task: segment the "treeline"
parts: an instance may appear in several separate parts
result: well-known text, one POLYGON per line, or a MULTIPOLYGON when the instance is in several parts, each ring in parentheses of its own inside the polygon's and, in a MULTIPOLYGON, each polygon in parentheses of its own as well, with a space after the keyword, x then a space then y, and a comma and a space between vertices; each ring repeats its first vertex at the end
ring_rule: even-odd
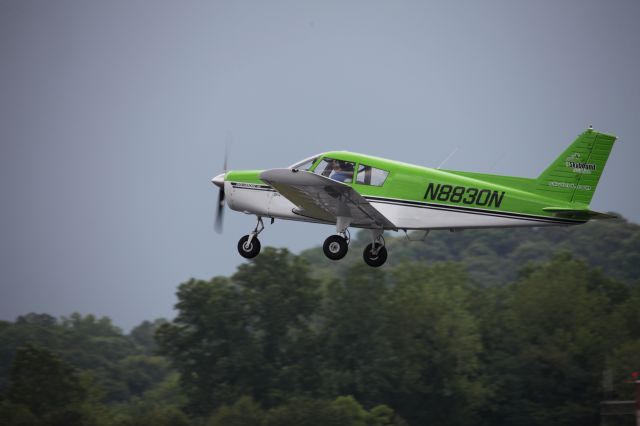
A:
POLYGON ((176 424, 188 424, 188 420, 179 408, 186 402, 179 387, 178 374, 170 369, 168 360, 157 354, 154 332, 163 321, 144 322, 126 334, 112 324, 109 318, 98 318, 92 315, 83 316, 78 313, 58 319, 46 314, 30 314, 18 317, 15 322, 0 321, 0 425, 101 425, 160 424, 154 418, 182 418, 185 422, 176 424))
MULTIPOLYGON (((584 235, 560 229, 569 240, 558 239, 554 245, 543 241, 544 250, 536 248, 541 229, 529 242, 500 241, 498 237, 469 242, 483 257, 518 271, 487 282, 472 268, 479 263, 468 256, 453 261, 411 260, 430 245, 409 245, 401 260, 376 270, 357 262, 331 263, 331 270, 311 250, 298 256, 285 251, 268 248, 252 262, 241 265, 233 276, 186 282, 178 287, 177 317, 172 321, 145 322, 125 335, 106 318, 79 315, 58 319, 45 315, 30 314, 0 325, 0 424, 165 425, 522 425, 599 425, 598 404, 604 398, 631 399, 630 373, 640 368, 640 283, 637 276, 640 234, 637 226, 622 221, 582 226, 584 235), (511 252, 524 245, 532 252, 545 252, 538 262, 525 261, 511 252), (627 250, 616 274, 611 273, 617 241, 623 241, 627 250), (588 247, 607 250, 596 263, 588 247), (581 240, 581 250, 565 250, 581 240)), ((361 234, 352 245, 365 241, 361 234)))
POLYGON ((301 397, 318 401, 348 394, 366 408, 384 404, 409 424, 468 425, 599 425, 598 405, 603 396, 603 373, 609 371, 618 397, 631 397, 631 385, 624 382, 637 367, 640 350, 640 286, 616 281, 567 254, 559 254, 547 263, 525 267, 515 283, 487 288, 471 283, 460 263, 421 264, 413 262, 379 270, 358 264, 346 269, 343 275, 327 282, 318 282, 302 259, 283 250, 268 249, 253 262, 241 266, 233 277, 184 283, 178 290, 178 317, 172 322, 161 326, 156 335, 161 348, 178 371, 189 401, 187 411, 202 416, 249 395, 264 408, 276 407, 301 397))
MULTIPOLYGON (((485 287, 506 284, 516 280, 523 266, 530 262, 540 263, 549 261, 557 252, 570 252, 574 257, 584 260, 593 268, 601 269, 606 275, 624 282, 633 282, 640 279, 640 226, 621 218, 613 220, 593 221, 580 226, 558 227, 488 229, 467 230, 452 232, 441 230, 430 232, 424 242, 408 243, 405 237, 386 236, 389 255, 387 263, 394 266, 405 263, 417 262, 424 264, 447 261, 461 262, 471 281, 485 287)), ((325 258, 320 247, 307 250, 300 254, 312 264, 315 276, 341 274, 354 264, 362 262, 362 250, 370 241, 370 235, 367 231, 356 234, 347 256, 343 261, 336 263, 325 258)), ((420 239, 424 234, 415 232, 410 238, 420 239)))

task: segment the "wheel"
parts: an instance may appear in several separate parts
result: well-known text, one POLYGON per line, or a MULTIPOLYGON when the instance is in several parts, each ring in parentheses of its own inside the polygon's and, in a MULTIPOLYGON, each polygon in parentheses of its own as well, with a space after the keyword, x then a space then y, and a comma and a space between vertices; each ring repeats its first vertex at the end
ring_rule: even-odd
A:
POLYGON ((250 259, 255 257, 259 254, 261 247, 260 241, 255 236, 251 241, 251 243, 247 245, 247 241, 249 240, 249 235, 244 235, 239 241, 237 246, 239 254, 244 257, 250 259))
POLYGON ((328 237, 325 241, 323 245, 323 249, 324 253, 329 259, 334 260, 338 260, 343 258, 346 254, 348 250, 348 245, 347 240, 343 237, 339 235, 333 235, 328 237))
MULTIPOLYGON (((385 246, 380 247, 375 257, 372 253, 372 244, 368 244, 364 250, 363 255, 364 260, 369 266, 374 267, 378 267, 382 265, 386 262, 387 258, 387 251, 385 246)), ((376 242, 376 248, 380 246, 380 244, 376 242)))

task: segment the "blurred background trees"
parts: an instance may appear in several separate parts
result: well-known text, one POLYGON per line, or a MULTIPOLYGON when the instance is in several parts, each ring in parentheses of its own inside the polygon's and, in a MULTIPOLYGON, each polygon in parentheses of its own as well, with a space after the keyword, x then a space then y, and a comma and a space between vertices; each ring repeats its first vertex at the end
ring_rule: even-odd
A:
MULTIPOLYGON (((76 314, 60 318, 34 313, 0 323, 0 424, 167 425, 519 425, 599 425, 598 404, 603 397, 603 374, 613 383, 606 397, 631 398, 630 372, 640 370, 640 233, 637 225, 618 220, 560 229, 468 231, 461 234, 435 233, 423 244, 409 244, 389 237, 395 261, 381 270, 367 267, 353 254, 343 262, 327 263, 315 248, 296 256, 283 249, 266 248, 254 261, 241 265, 233 276, 189 281, 178 286, 175 320, 144 321, 126 334, 106 318, 76 314)), ((351 251, 357 255, 365 237, 355 237, 351 251)))

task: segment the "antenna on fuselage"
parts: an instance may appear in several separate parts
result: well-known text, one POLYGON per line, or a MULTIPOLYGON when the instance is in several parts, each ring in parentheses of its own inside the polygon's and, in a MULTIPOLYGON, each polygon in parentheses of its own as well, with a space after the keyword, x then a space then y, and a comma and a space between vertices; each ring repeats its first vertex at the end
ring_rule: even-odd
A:
POLYGON ((444 164, 459 150, 459 147, 456 147, 440 164, 436 169, 441 169, 444 164))

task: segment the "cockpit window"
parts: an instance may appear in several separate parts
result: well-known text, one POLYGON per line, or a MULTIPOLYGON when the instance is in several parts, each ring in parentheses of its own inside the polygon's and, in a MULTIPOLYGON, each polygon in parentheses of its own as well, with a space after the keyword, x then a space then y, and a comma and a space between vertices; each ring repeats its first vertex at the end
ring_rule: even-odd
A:
POLYGON ((384 183, 389 173, 388 171, 383 170, 375 168, 362 164, 360 164, 358 168, 357 178, 356 183, 361 184, 375 186, 383 186, 384 183))
POLYGON ((325 157, 319 162, 314 171, 314 173, 324 176, 343 183, 352 183, 356 163, 347 161, 339 160, 325 157))
POLYGON ((309 158, 301 161, 289 167, 289 169, 294 169, 298 170, 307 171, 311 168, 318 158, 318 156, 314 156, 316 157, 309 158))

